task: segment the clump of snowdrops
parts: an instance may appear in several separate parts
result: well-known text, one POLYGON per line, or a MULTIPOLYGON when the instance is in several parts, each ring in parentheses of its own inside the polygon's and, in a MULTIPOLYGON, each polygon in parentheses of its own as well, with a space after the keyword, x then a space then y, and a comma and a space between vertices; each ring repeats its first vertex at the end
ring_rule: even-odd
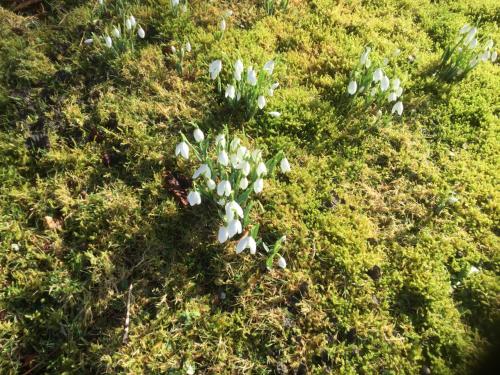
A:
POLYGON ((374 106, 379 110, 379 114, 382 113, 383 109, 389 106, 391 113, 401 116, 403 112, 403 104, 401 97, 403 93, 403 89, 400 78, 388 76, 389 72, 388 60, 386 58, 381 66, 375 66, 371 61, 370 57, 371 47, 366 47, 361 56, 356 67, 351 73, 347 91, 348 95, 354 100, 357 98, 362 98, 366 107, 374 106))
POLYGON ((230 10, 226 10, 223 14, 218 24, 218 29, 215 34, 215 39, 217 40, 221 40, 227 28, 227 23, 228 19, 232 16, 233 12, 230 10))
MULTIPOLYGON (((232 109, 243 110, 247 118, 251 118, 259 109, 263 110, 267 103, 267 98, 273 96, 275 91, 280 84, 273 79, 273 73, 275 66, 274 60, 270 60, 265 63, 261 69, 256 69, 251 65, 245 68, 242 60, 238 59, 233 63, 230 78, 223 84, 221 80, 220 74, 222 70, 222 60, 214 60, 209 66, 209 70, 210 78, 217 81, 218 92, 223 93, 228 104, 232 109)), ((279 112, 270 112, 271 116, 278 117, 279 112)))
POLYGON ((268 15, 273 15, 278 11, 283 10, 281 11, 286 10, 288 6, 289 0, 264 0, 264 7, 268 15))
POLYGON ((271 267, 275 258, 277 258, 279 267, 286 268, 286 261, 279 252, 285 237, 280 238, 272 247, 264 242, 259 236, 259 225, 252 221, 251 211, 255 208, 264 209, 258 198, 265 188, 266 179, 273 178, 278 168, 281 173, 288 173, 291 169, 289 162, 282 151, 266 161, 260 149, 250 149, 248 143, 236 136, 231 138, 227 128, 213 139, 209 136, 205 136, 199 128, 195 128, 193 135, 194 142, 190 141, 185 135, 181 133, 182 141, 175 147, 175 156, 188 160, 193 156, 195 161, 193 179, 193 186, 188 195, 188 201, 191 206, 199 205, 206 201, 211 202, 213 207, 217 207, 218 215, 214 217, 219 227, 217 237, 221 244, 235 239, 235 249, 238 254, 249 248, 250 254, 255 254, 259 245, 268 253, 267 266, 271 267))
POLYGON ((184 68, 184 59, 186 55, 187 54, 191 53, 192 48, 191 44, 188 40, 178 48, 174 46, 170 47, 172 53, 176 68, 177 72, 181 75, 183 74, 184 68))
POLYGON ((493 40, 479 37, 477 28, 466 24, 459 31, 454 43, 447 46, 441 58, 438 70, 439 76, 444 80, 449 81, 462 79, 464 77, 480 63, 488 61, 495 62, 497 58, 497 51, 493 49, 494 45, 493 40))

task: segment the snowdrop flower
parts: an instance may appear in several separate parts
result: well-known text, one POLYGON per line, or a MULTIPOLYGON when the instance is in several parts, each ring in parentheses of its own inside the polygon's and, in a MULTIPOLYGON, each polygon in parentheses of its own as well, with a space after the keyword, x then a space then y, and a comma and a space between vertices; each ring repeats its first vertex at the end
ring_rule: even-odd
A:
POLYGON ((231 194, 232 190, 230 182, 226 180, 222 180, 217 186, 217 194, 220 196, 228 196, 231 194))
POLYGON ((187 199, 188 199, 189 204, 192 206, 201 204, 201 197, 199 192, 197 191, 191 191, 188 195, 187 199))
POLYGON ((212 179, 208 179, 207 182, 207 188, 210 190, 214 190, 216 187, 216 183, 212 179))
POLYGON ((239 240, 239 241, 236 248, 236 253, 238 254, 240 253, 247 248, 249 248, 252 255, 256 253, 256 243, 254 239, 250 236, 246 236, 239 240))
POLYGON ((172 46, 170 47, 172 54, 176 54, 177 50, 175 46, 172 46))
POLYGON ((400 79, 396 78, 394 80, 393 78, 392 85, 393 89, 396 90, 400 87, 401 82, 400 79))
POLYGON ((374 82, 378 82, 382 80, 384 76, 382 69, 379 68, 375 70, 373 74, 373 80, 374 82))
POLYGON ((470 42, 469 46, 471 49, 475 49, 476 45, 477 47, 478 41, 476 37, 475 39, 474 39, 470 42))
POLYGON ((113 36, 116 36, 114 37, 119 38, 121 34, 120 35, 120 30, 118 28, 114 27, 112 31, 113 36))
POLYGON ((180 154, 183 158, 188 159, 189 159, 189 147, 186 142, 183 141, 177 145, 175 151, 175 155, 177 156, 180 154))
POLYGON ((241 79, 241 75, 244 69, 243 63, 242 60, 239 59, 235 62, 234 67, 234 79, 235 77, 236 81, 240 81, 241 79))
POLYGON ((274 90, 279 87, 279 83, 277 82, 276 82, 272 84, 268 91, 269 96, 273 96, 274 94, 274 90))
POLYGON ((368 68, 370 65, 369 54, 371 50, 370 46, 369 48, 368 46, 363 53, 360 58, 360 61, 361 65, 365 65, 368 68))
POLYGON ((395 101, 397 100, 397 96, 395 92, 391 92, 388 97, 388 101, 391 102, 395 101))
POLYGON ((98 0, 99 5, 103 5, 104 4, 104 0, 98 0))
POLYGON ((283 269, 285 269, 287 265, 286 261, 281 255, 278 259, 278 266, 283 269))
POLYGON ((250 174, 251 167, 250 163, 247 161, 243 161, 240 166, 241 168, 242 173, 244 176, 248 176, 249 172, 250 174))
POLYGON ((401 96, 403 92, 403 88, 401 86, 397 88, 395 92, 398 98, 399 97, 401 96))
POLYGON ((205 176, 207 179, 211 179, 211 171, 208 165, 206 164, 202 164, 194 173, 192 178, 195 179, 196 179, 201 175, 205 176))
POLYGON ((356 93, 357 89, 357 82, 355 81, 351 81, 348 86, 348 92, 350 95, 354 95, 356 93))
POLYGON ((220 227, 218 233, 218 240, 221 244, 222 243, 226 242, 229 237, 229 235, 228 230, 224 227, 220 227))
POLYGON ((257 104, 260 109, 263 109, 264 108, 266 104, 266 100, 264 96, 262 95, 260 95, 257 100, 257 104))
POLYGON ((226 142, 224 134, 219 134, 218 136, 217 134, 215 141, 217 145, 221 145, 224 148, 226 146, 226 142))
POLYGON ((141 27, 140 26, 137 32, 137 34, 142 40, 145 36, 145 32, 143 28, 141 27))
POLYGON ((179 4, 179 0, 171 0, 171 4, 173 8, 177 7, 179 4))
POLYGON ((447 201, 449 203, 447 204, 453 205, 457 203, 458 203, 459 199, 455 196, 450 196, 447 201))
POLYGON ((135 18, 132 14, 129 18, 130 22, 132 27, 135 27, 137 23, 135 18))
POLYGON ((251 86, 255 86, 257 83, 257 78, 256 73, 253 69, 252 67, 249 67, 247 71, 247 81, 251 86))
POLYGON ((261 159, 262 157, 262 151, 260 149, 256 149, 252 151, 251 156, 254 161, 257 161, 261 159))
POLYGON ((400 116, 402 115, 403 109, 403 103, 401 101, 397 101, 399 102, 395 103, 392 109, 391 113, 394 114, 395 112, 400 116))
POLYGON ((245 190, 246 190, 249 184, 249 182, 247 178, 245 177, 243 177, 240 181, 239 185, 240 189, 245 190))
POLYGON ((230 157, 230 161, 234 169, 240 169, 241 167, 241 161, 242 163, 241 157, 240 157, 236 154, 231 154, 230 157))
POLYGON ((198 128, 196 128, 193 132, 193 136, 196 142, 199 143, 203 141, 204 139, 204 133, 198 128))
POLYGON ((497 51, 494 51, 491 55, 491 62, 495 62, 497 59, 498 54, 497 51))
POLYGON ((268 60, 270 61, 266 62, 263 68, 263 70, 267 72, 270 75, 272 75, 274 68, 275 64, 273 60, 268 60))
POLYGON ((132 26, 132 24, 130 18, 128 18, 127 20, 126 18, 125 25, 125 26, 127 30, 131 30, 132 26))
POLYGON ((104 37, 106 47, 111 48, 112 46, 112 41, 111 37, 107 36, 104 37))
POLYGON ((219 27, 222 32, 224 32, 226 29, 226 23, 225 19, 222 19, 219 24, 219 27))
POLYGON ((11 248, 13 251, 18 251, 20 250, 20 246, 17 244, 13 244, 12 243, 11 248))
POLYGON ((233 200, 225 205, 225 209, 226 219, 229 221, 233 220, 235 216, 234 214, 236 213, 237 217, 242 218, 244 217, 244 212, 240 205, 235 201, 233 200))
POLYGON ((468 24, 465 24, 459 31, 460 34, 464 34, 469 32, 471 28, 468 24))
POLYGON ((481 56, 481 61, 484 62, 485 62, 490 59, 491 55, 491 52, 489 51, 485 51, 481 56))
POLYGON ((85 40, 84 43, 84 44, 89 45, 91 45, 93 43, 93 39, 91 38, 89 38, 85 40))
POLYGON ((470 30, 467 35, 465 39, 464 40, 464 45, 469 45, 474 38, 477 32, 477 28, 473 27, 475 28, 470 29, 470 30))
POLYGON ((257 171, 257 176, 266 175, 267 173, 267 169, 266 165, 262 162, 260 162, 257 167, 256 173, 257 171))
POLYGON ((380 82, 381 86, 381 91, 383 92, 387 90, 388 89, 390 85, 390 81, 388 77, 384 75, 380 82))
POLYGON ((494 43, 492 39, 489 39, 485 45, 485 49, 489 50, 493 47, 494 43))
POLYGON ((269 115, 272 117, 277 118, 281 116, 281 113, 276 111, 273 111, 269 112, 269 115))
POLYGON ((234 137, 230 144, 230 148, 232 151, 236 150, 239 146, 241 141, 238 137, 234 137))
POLYGON ((261 193, 263 189, 264 185, 264 180, 261 178, 259 178, 254 182, 253 186, 254 192, 257 194, 261 193))
POLYGON ((214 80, 217 78, 222 69, 222 64, 221 60, 214 60, 209 66, 209 71, 211 79, 214 80))
POLYGON ((237 154, 238 158, 242 158, 248 154, 248 149, 244 146, 240 146, 237 151, 237 154))
POLYGON ((229 158, 227 152, 224 150, 223 150, 219 153, 218 157, 218 161, 221 165, 226 166, 229 164, 229 158))
POLYGON ((243 233, 242 232, 242 225, 240 221, 236 219, 235 220, 231 220, 228 224, 228 227, 227 227, 229 238, 232 238, 234 235, 243 233))
POLYGON ((280 166, 282 173, 287 173, 291 171, 291 167, 287 158, 286 157, 282 159, 280 163, 280 166))
POLYGON ((185 50, 189 53, 190 53, 192 49, 191 45, 189 41, 187 41, 185 45, 185 50))
POLYGON ((234 99, 235 97, 235 87, 232 85, 228 84, 226 88, 225 95, 226 98, 234 99))

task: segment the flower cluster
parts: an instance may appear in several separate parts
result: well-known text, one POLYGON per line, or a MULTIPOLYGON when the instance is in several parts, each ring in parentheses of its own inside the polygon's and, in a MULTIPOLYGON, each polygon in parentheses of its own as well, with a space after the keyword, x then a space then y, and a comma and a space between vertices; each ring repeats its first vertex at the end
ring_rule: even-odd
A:
POLYGON ((85 39, 84 42, 86 45, 90 45, 94 44, 104 48, 105 50, 117 55, 129 49, 134 50, 134 42, 136 35, 140 38, 143 39, 146 35, 144 30, 137 22, 133 15, 129 15, 125 19, 122 26, 118 25, 118 26, 113 25, 110 29, 106 29, 103 35, 99 36, 93 33, 92 38, 85 39))
POLYGON ((349 95, 354 97, 363 96, 366 106, 375 104, 381 110, 387 103, 392 104, 391 114, 397 113, 401 117, 403 110, 403 104, 401 100, 403 90, 400 78, 394 78, 390 79, 386 73, 387 69, 387 62, 385 59, 383 67, 377 67, 373 66, 369 56, 371 51, 370 47, 366 47, 359 60, 357 67, 352 71, 349 84, 346 91, 349 95))
POLYGON ((467 24, 460 29, 457 37, 453 45, 447 46, 441 58, 439 69, 439 74, 442 79, 449 81, 463 78, 481 62, 491 61, 495 62, 498 56, 497 51, 493 50, 494 43, 491 39, 482 42, 478 36, 478 29, 467 24))
MULTIPOLYGON (((218 84, 218 88, 220 92, 224 91, 224 95, 230 107, 240 109, 242 105, 246 112, 247 117, 251 117, 256 113, 257 109, 263 110, 267 103, 266 95, 271 98, 280 84, 272 79, 272 75, 275 67, 274 59, 266 62, 261 70, 255 70, 252 66, 248 66, 245 73, 245 68, 242 60, 238 59, 232 66, 233 69, 230 81, 223 88, 219 76, 222 70, 222 60, 214 60, 209 66, 209 73, 212 80, 217 80, 218 84)), ((274 117, 279 117, 279 112, 269 113, 274 117)))
MULTIPOLYGON (((287 173, 291 170, 289 162, 282 152, 278 152, 274 157, 266 161, 262 158, 262 151, 258 149, 250 150, 239 137, 229 138, 228 129, 216 136, 213 142, 198 128, 193 131, 194 144, 189 141, 185 135, 181 133, 182 141, 175 147, 175 155, 188 160, 192 152, 199 163, 193 174, 193 187, 188 196, 188 201, 191 206, 200 205, 206 199, 213 202, 218 208, 221 224, 217 237, 219 242, 224 243, 234 237, 238 237, 235 249, 238 254, 248 248, 251 254, 255 254, 260 242, 265 250, 269 252, 269 248, 258 236, 259 225, 251 223, 250 213, 256 202, 256 197, 261 194, 266 184, 265 179, 272 177, 278 163, 282 173, 287 173)), ((279 255, 276 251, 270 251, 270 256, 274 257, 279 255)), ((283 267, 287 264, 283 259, 277 263, 283 267)))
POLYGON ((184 58, 186 54, 191 53, 192 48, 189 40, 179 48, 174 47, 176 46, 171 46, 171 51, 175 61, 176 69, 179 74, 183 74, 184 58))
POLYGON ((219 30, 216 32, 215 37, 217 40, 221 40, 227 28, 227 20, 231 17, 233 13, 231 10, 226 10, 228 11, 225 11, 219 22, 218 27, 219 30))
POLYGON ((268 15, 273 15, 279 10, 286 10, 288 6, 289 0, 264 0, 264 7, 268 15))

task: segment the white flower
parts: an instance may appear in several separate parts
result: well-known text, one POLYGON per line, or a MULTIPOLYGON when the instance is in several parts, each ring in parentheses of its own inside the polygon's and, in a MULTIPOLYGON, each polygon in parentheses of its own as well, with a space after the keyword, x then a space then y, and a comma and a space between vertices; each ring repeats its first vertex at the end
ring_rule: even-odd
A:
POLYGON ((287 265, 286 261, 281 255, 278 259, 278 266, 283 269, 285 269, 287 265))
POLYGON ((109 48, 113 47, 112 46, 112 41, 111 37, 107 36, 104 37, 105 43, 105 45, 109 48))
POLYGON ((248 149, 244 146, 240 146, 237 151, 237 155, 240 159, 241 158, 245 157, 248 153, 248 149))
POLYGON ((192 49, 191 45, 189 41, 187 41, 185 45, 185 50, 189 53, 190 53, 192 49))
POLYGON ((171 46, 170 48, 172 53, 175 54, 176 54, 177 50, 175 46, 171 46))
POLYGON ((209 66, 209 70, 210 76, 212 80, 215 80, 221 71, 222 69, 222 64, 221 60, 214 60, 209 66))
POLYGON ((272 117, 277 118, 281 116, 281 113, 277 111, 272 111, 268 113, 270 114, 269 115, 272 117))
POLYGON ((104 0, 98 0, 99 5, 103 5, 104 4, 104 0))
POLYGON ((186 159, 189 159, 189 147, 186 142, 183 141, 177 145, 175 151, 175 155, 178 156, 179 154, 186 159))
POLYGON ((266 104, 266 100, 264 96, 262 95, 260 95, 257 100, 257 104, 260 109, 263 109, 264 108, 266 104))
POLYGON ((388 77, 384 75, 382 79, 380 84, 381 86, 381 90, 382 92, 386 91, 389 87, 390 86, 390 82, 388 77))
POLYGON ((231 194, 232 190, 230 182, 226 180, 222 180, 217 186, 217 194, 220 196, 224 196, 222 195, 228 196, 231 194))
POLYGON ((250 236, 246 236, 242 238, 241 238, 238 243, 236 249, 236 253, 238 254, 240 253, 247 248, 249 248, 252 255, 256 253, 256 243, 254 239, 250 236))
POLYGON ((235 216, 234 214, 236 213, 237 217, 242 218, 244 217, 244 212, 240 205, 235 201, 234 200, 230 202, 229 202, 225 205, 225 209, 226 219, 229 221, 233 220, 235 216))
POLYGON ((250 174, 251 167, 250 163, 247 161, 242 161, 241 165, 240 165, 242 173, 244 176, 248 176, 249 172, 250 174))
POLYGON ((234 235, 243 233, 242 232, 242 225, 240 221, 236 219, 229 221, 228 225, 227 229, 228 229, 229 238, 232 238, 234 235))
POLYGON ((470 30, 467 35, 465 39, 464 40, 464 45, 469 45, 474 38, 477 32, 477 28, 473 27, 475 28, 470 29, 470 30))
POLYGON ((130 18, 128 18, 127 20, 126 18, 125 25, 126 29, 129 30, 132 28, 132 24, 130 18))
POLYGON ((179 0, 171 0, 171 4, 173 8, 177 7, 179 4, 179 0))
POLYGON ((247 71, 247 81, 251 86, 255 86, 257 83, 257 78, 256 73, 253 69, 252 67, 249 67, 247 71))
POLYGON ((244 190, 248 188, 249 183, 248 179, 245 177, 243 177, 240 181, 239 185, 240 189, 244 190))
POLYGON ((468 271, 468 276, 475 274, 480 272, 480 271, 477 267, 473 266, 471 266, 469 272, 468 271))
POLYGON ((291 171, 291 167, 287 158, 286 157, 282 159, 280 163, 280 166, 282 173, 287 173, 291 171))
POLYGON ((211 171, 208 165, 207 164, 203 164, 194 172, 193 177, 191 178, 196 179, 201 175, 202 175, 208 179, 211 179, 211 171))
POLYGON ((229 235, 228 230, 224 227, 220 227, 218 233, 218 240, 221 244, 222 243, 226 242, 229 237, 229 235))
POLYGON ((489 50, 493 47, 494 43, 492 39, 489 39, 485 45, 485 49, 488 50, 489 50))
POLYGON ((12 243, 11 248, 13 251, 18 251, 20 250, 20 246, 17 244, 13 244, 12 243))
POLYGON ((469 45, 470 48, 473 49, 477 46, 478 42, 477 38, 476 38, 472 40, 469 45))
POLYGON ((219 24, 219 26, 220 30, 224 32, 226 29, 226 23, 225 19, 222 19, 219 24))
POLYGON ((93 43, 93 39, 91 38, 87 39, 83 42, 85 43, 83 44, 90 45, 93 43))
POLYGON ((188 199, 189 204, 192 206, 201 204, 201 197, 199 192, 197 191, 191 191, 188 195, 187 199, 188 199))
POLYGON ((361 65, 366 65, 368 68, 369 66, 369 54, 371 50, 370 47, 367 47, 363 53, 360 58, 360 61, 361 65))
POLYGON ((271 89, 274 90, 278 88, 279 86, 279 82, 276 82, 271 85, 271 89))
POLYGON ((388 101, 391 102, 396 101, 397 99, 397 94, 395 92, 391 92, 388 97, 388 101))
POLYGON ((132 14, 129 18, 131 25, 131 27, 134 27, 137 23, 135 18, 132 14))
POLYGON ((395 103, 392 109, 391 113, 394 114, 395 112, 400 116, 402 115, 403 109, 403 103, 401 101, 397 101, 399 102, 395 103))
POLYGON ((464 34, 470 31, 471 27, 467 24, 465 24, 459 31, 460 34, 464 34))
POLYGON ((254 192, 257 194, 261 193, 263 189, 264 185, 264 180, 261 178, 259 178, 254 182, 253 186, 254 192))
POLYGON ((401 82, 399 78, 395 78, 394 80, 393 78, 392 85, 393 89, 396 90, 400 88, 400 86, 401 82))
POLYGON ((198 128, 196 128, 193 132, 193 136, 196 142, 199 143, 203 141, 204 139, 204 133, 198 128))
POLYGON ((481 56, 481 61, 484 62, 485 62, 490 59, 491 55, 491 52, 489 51, 485 51, 481 56))
POLYGON ((143 28, 141 27, 140 26, 137 32, 137 34, 142 40, 145 36, 145 32, 143 28))
POLYGON ((234 78, 238 81, 242 80, 241 79, 241 75, 244 69, 243 63, 242 60, 239 59, 235 62, 234 67, 234 78))
POLYGON ((214 180, 210 179, 208 179, 207 182, 207 188, 210 190, 214 190, 216 188, 216 184, 214 180))
POLYGON ((237 137, 234 137, 231 142, 230 145, 230 149, 233 151, 237 149, 240 144, 241 140, 237 137))
POLYGON ((398 87, 398 90, 397 88, 395 92, 398 98, 399 97, 401 96, 403 92, 403 89, 400 85, 400 87, 398 87))
POLYGON ((270 75, 272 75, 274 68, 275 64, 273 60, 268 60, 270 61, 266 62, 263 68, 263 70, 267 72, 270 75))
POLYGON ((356 93, 357 89, 357 82, 355 81, 351 81, 348 86, 348 92, 350 95, 354 95, 356 93))
POLYGON ((225 135, 223 134, 219 134, 218 136, 217 134, 215 141, 218 146, 219 144, 224 148, 226 145, 225 135))
POLYGON ((114 37, 119 38, 121 34, 119 29, 115 27, 114 27, 112 31, 113 36, 116 36, 114 37))
POLYGON ((242 168, 241 167, 241 165, 242 159, 236 154, 231 154, 230 157, 230 161, 233 167, 233 168, 238 169, 242 168))
POLYGON ((256 173, 257 171, 257 176, 266 175, 267 173, 267 169, 266 165, 262 162, 260 162, 257 167, 256 173))
POLYGON ((379 68, 375 70, 373 74, 373 80, 374 82, 378 82, 381 81, 384 76, 384 74, 381 68, 379 68))
POLYGON ((498 55, 497 51, 494 51, 491 55, 491 62, 495 62, 497 59, 498 55))
POLYGON ((235 87, 233 85, 229 84, 226 86, 225 97, 227 98, 234 99, 235 97, 235 87))
POLYGON ((226 166, 229 164, 229 158, 227 152, 224 150, 223 150, 219 153, 218 157, 218 161, 221 165, 226 166))

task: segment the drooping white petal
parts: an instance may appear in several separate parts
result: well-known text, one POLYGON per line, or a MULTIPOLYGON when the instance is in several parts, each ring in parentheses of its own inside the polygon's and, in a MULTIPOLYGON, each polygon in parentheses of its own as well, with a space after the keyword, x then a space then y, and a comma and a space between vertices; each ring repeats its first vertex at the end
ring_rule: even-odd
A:
POLYGON ((247 71, 247 81, 251 86, 255 86, 257 83, 257 76, 255 71, 254 71, 252 67, 249 67, 247 71))
POLYGON ((257 104, 260 109, 263 109, 264 108, 266 104, 266 100, 264 96, 262 95, 260 95, 257 100, 257 104))
POLYGON ((143 28, 141 27, 140 26, 137 32, 138 35, 142 40, 145 36, 145 32, 143 28))
POLYGON ((234 78, 238 81, 242 80, 241 79, 241 75, 244 69, 243 63, 242 60, 239 59, 235 62, 234 67, 234 78))
POLYGON ((282 173, 287 173, 291 171, 291 167, 287 158, 286 157, 282 159, 280 163, 280 166, 282 173))
POLYGON ((183 141, 177 145, 175 151, 175 155, 178 156, 179 154, 186 159, 189 159, 189 147, 186 142, 183 141))
POLYGON ((350 81, 348 85, 348 92, 350 95, 354 95, 356 93, 357 89, 357 82, 353 80, 354 81, 350 81))
POLYGON ((266 62, 263 68, 263 70, 267 72, 270 75, 272 75, 274 68, 275 64, 273 60, 270 60, 266 62))
POLYGON ((219 26, 220 30, 224 32, 226 29, 226 23, 225 19, 222 19, 219 24, 219 26))
POLYGON ((243 161, 241 164, 241 170, 243 175, 246 176, 250 173, 251 167, 250 163, 247 161, 243 161))
POLYGON ((497 59, 498 55, 497 51, 494 51, 491 55, 491 62, 495 62, 497 59))
POLYGON ((229 235, 228 230, 224 227, 220 227, 218 233, 218 240, 221 244, 222 243, 226 242, 229 237, 229 235))
POLYGON ((208 179, 211 179, 211 171, 208 165, 206 164, 202 164, 195 172, 193 175, 193 179, 197 179, 200 175, 202 175, 208 179))
POLYGON ((199 192, 197 191, 191 191, 188 195, 187 199, 188 199, 189 204, 192 206, 201 204, 201 196, 199 192))
POLYGON ((399 78, 396 78, 392 80, 392 88, 395 90, 399 89, 400 87, 401 82, 399 78))
POLYGON ((130 22, 132 27, 135 27, 137 23, 135 18, 132 14, 129 18, 130 22))
POLYGON ((93 39, 91 38, 89 38, 85 40, 84 43, 84 44, 89 45, 91 45, 93 43, 93 39))
POLYGON ((214 190, 216 188, 216 184, 214 180, 210 179, 208 179, 207 182, 207 188, 210 190, 214 190))
POLYGON ((287 265, 286 261, 281 255, 278 259, 278 263, 277 261, 279 267, 283 269, 285 269, 287 265))
POLYGON ((459 31, 460 34, 464 34, 469 32, 471 28, 472 27, 467 24, 465 24, 459 31))
POLYGON ((132 26, 132 23, 129 17, 127 20, 126 18, 125 25, 125 26, 127 30, 131 30, 132 26))
POLYGON ((217 78, 222 69, 222 61, 220 60, 215 60, 211 62, 209 66, 209 71, 211 79, 214 80, 217 78))
POLYGON ((395 112, 400 116, 402 115, 403 109, 403 103, 401 101, 397 101, 399 102, 395 103, 392 109, 391 113, 394 114, 395 112))
POLYGON ((380 83, 381 87, 381 91, 383 92, 387 90, 388 89, 390 85, 390 81, 388 77, 384 75, 382 78, 380 83))
POLYGON ((226 145, 225 135, 223 134, 219 134, 218 136, 217 134, 215 141, 217 145, 220 145, 224 148, 226 145))
POLYGON ((256 172, 257 172, 257 176, 266 175, 267 173, 267 169, 266 165, 262 162, 260 162, 257 167, 256 172))
POLYGON ((397 99, 397 94, 395 92, 391 92, 388 97, 388 101, 391 102, 396 101, 397 99))
POLYGON ((255 253, 256 255, 256 241, 252 238, 254 237, 248 236, 248 238, 246 246, 247 247, 250 249, 250 254, 254 255, 255 253))
POLYGON ((236 248, 236 253, 239 254, 247 247, 248 241, 249 236, 246 236, 242 238, 238 241, 236 248))
POLYGON ((273 111, 269 112, 269 115, 272 117, 277 118, 281 116, 281 113, 276 111, 273 111))
POLYGON ((383 70, 379 68, 375 70, 373 74, 373 80, 374 82, 378 82, 382 80, 384 76, 383 70))
POLYGON ((237 220, 231 220, 228 224, 227 230, 228 229, 229 238, 232 238, 234 235, 243 233, 242 232, 242 226, 240 221, 236 219, 237 220))
POLYGON ((264 180, 261 178, 259 178, 254 182, 253 186, 254 192, 257 194, 261 193, 263 189, 264 185, 264 180))
POLYGON ((193 132, 193 136, 196 142, 199 143, 203 141, 204 139, 204 133, 198 128, 196 128, 193 132))
POLYGON ((248 188, 249 183, 248 179, 245 177, 243 177, 240 181, 239 185, 240 189, 244 190, 248 188))
POLYGON ((219 153, 218 157, 218 161, 221 165, 226 166, 229 164, 229 158, 227 152, 224 150, 223 150, 219 153))
POLYGON ((191 44, 188 40, 185 45, 185 50, 189 53, 190 53, 192 49, 191 44))
POLYGON ((112 40, 110 36, 106 36, 104 37, 105 43, 105 45, 109 48, 113 47, 112 46, 112 40))
POLYGON ((119 29, 116 27, 114 27, 112 31, 113 36, 116 36, 114 37, 119 38, 121 34, 119 29))
POLYGON ((225 97, 227 98, 234 99, 235 97, 235 87, 233 85, 229 84, 226 87, 225 93, 225 97))

